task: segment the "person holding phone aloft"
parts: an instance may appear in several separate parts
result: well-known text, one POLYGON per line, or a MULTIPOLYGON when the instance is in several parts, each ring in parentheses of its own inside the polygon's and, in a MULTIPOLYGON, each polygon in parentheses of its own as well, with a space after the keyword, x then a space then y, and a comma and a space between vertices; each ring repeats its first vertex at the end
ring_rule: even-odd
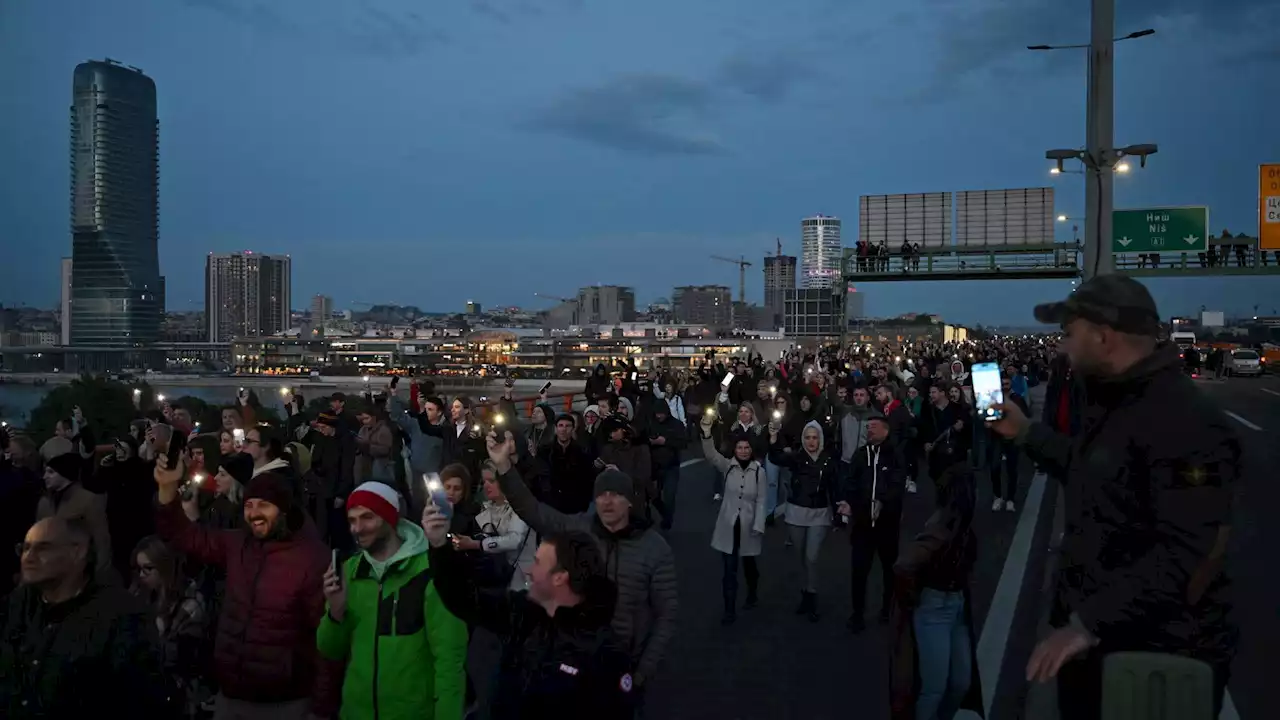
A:
POLYGON ((342 717, 350 720, 417 718, 451 720, 461 717, 468 635, 466 625, 446 609, 435 589, 426 537, 420 526, 400 516, 401 498, 395 490, 382 482, 367 482, 357 487, 345 501, 348 525, 359 551, 342 563, 330 567, 323 578, 327 609, 315 636, 319 654, 331 661, 346 663, 342 697, 342 717), (394 634, 382 627, 380 608, 389 602, 396 608, 394 634))
POLYGON ((766 524, 766 504, 769 485, 768 476, 762 465, 755 457, 755 443, 749 435, 738 435, 734 444, 732 459, 724 457, 716 448, 711 432, 714 418, 705 414, 700 424, 700 438, 704 456, 723 478, 723 494, 710 545, 721 554, 723 562, 722 589, 724 605, 723 625, 734 624, 737 614, 738 560, 741 556, 747 591, 744 609, 751 609, 757 606, 759 577, 757 558, 761 553, 766 524))

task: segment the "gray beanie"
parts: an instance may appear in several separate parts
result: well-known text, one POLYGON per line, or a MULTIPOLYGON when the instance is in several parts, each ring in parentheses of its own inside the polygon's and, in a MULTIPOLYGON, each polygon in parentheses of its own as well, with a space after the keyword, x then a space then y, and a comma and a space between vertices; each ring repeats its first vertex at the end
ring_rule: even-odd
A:
POLYGON ((594 496, 599 497, 602 493, 612 492, 624 497, 634 505, 634 486, 629 476, 618 470, 606 469, 597 476, 594 483, 594 496))

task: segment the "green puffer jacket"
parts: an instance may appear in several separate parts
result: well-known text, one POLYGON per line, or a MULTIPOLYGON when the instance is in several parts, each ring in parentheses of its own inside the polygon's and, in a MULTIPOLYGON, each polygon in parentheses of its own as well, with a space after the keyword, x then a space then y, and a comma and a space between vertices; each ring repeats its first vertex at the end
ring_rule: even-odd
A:
POLYGON ((327 612, 317 631, 317 645, 321 654, 332 661, 347 660, 340 715, 343 720, 461 720, 464 708, 464 678, 468 639, 467 626, 447 610, 438 597, 432 578, 426 539, 420 527, 402 519, 396 529, 404 544, 390 560, 378 563, 363 552, 344 562, 343 576, 348 588, 347 612, 339 624, 327 612))

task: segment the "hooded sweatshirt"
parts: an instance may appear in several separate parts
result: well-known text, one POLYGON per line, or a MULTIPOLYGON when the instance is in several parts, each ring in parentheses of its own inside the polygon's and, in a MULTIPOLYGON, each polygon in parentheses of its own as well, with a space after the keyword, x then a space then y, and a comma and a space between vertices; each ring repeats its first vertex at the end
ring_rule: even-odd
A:
POLYGON ((840 457, 842 462, 850 464, 855 453, 867 444, 867 420, 874 414, 878 414, 870 404, 861 406, 852 403, 846 406, 847 411, 840 420, 840 457))
POLYGON ((811 420, 805 427, 805 432, 816 429, 819 439, 819 446, 816 452, 811 453, 803 448, 803 431, 800 450, 789 452, 780 440, 772 446, 769 455, 769 460, 774 464, 791 470, 788 505, 784 512, 785 522, 790 525, 803 526, 830 525, 837 487, 837 464, 826 451, 821 424, 811 420))
POLYGON ((380 562, 364 551, 347 560, 342 567, 343 582, 347 585, 347 610, 341 622, 336 622, 327 610, 317 632, 317 648, 330 661, 347 661, 341 708, 343 720, 429 718, 462 718, 464 702, 464 669, 468 640, 467 627, 444 607, 434 587, 425 534, 414 524, 402 518, 395 529, 403 544, 392 557, 380 562))

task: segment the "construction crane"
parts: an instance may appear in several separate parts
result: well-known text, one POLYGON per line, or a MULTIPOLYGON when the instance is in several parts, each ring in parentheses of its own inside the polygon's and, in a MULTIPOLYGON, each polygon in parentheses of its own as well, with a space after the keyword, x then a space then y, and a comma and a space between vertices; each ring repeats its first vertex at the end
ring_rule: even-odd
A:
POLYGON ((537 292, 533 292, 533 296, 548 300, 554 300, 563 303, 576 303, 578 298, 567 298, 554 295, 537 292))
POLYGON ((742 257, 738 259, 733 259, 720 256, 712 255, 711 259, 722 261, 738 265, 740 274, 739 283, 739 302, 745 304, 745 285, 746 269, 754 264, 742 257))

